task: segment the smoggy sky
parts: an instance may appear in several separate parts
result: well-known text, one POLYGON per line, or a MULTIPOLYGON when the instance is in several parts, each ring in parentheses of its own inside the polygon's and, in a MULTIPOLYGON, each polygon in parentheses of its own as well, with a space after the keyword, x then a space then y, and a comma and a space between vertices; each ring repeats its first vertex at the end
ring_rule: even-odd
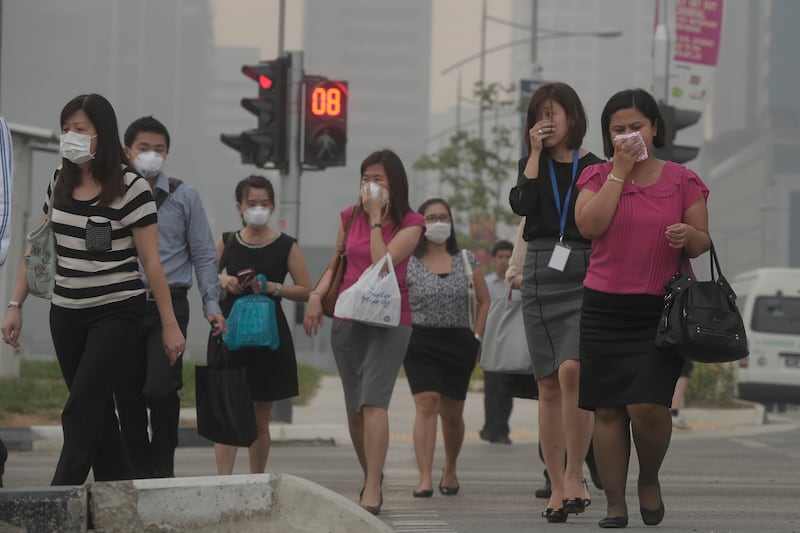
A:
MULTIPOLYGON (((432 0, 433 24, 431 74, 431 113, 441 112, 455 105, 458 73, 454 71, 442 76, 440 71, 455 63, 480 51, 482 0, 432 0)), ((269 59, 278 55, 279 0, 213 0, 215 44, 222 46, 245 46, 261 48, 262 59, 269 59)), ((304 2, 297 0, 286 0, 285 50, 303 50, 303 16, 304 2)), ((509 78, 510 63, 508 50, 486 56, 486 80, 505 80, 509 78)), ((511 40, 510 28, 497 22, 487 21, 486 48, 503 44, 511 40)), ((479 79, 479 62, 476 60, 462 67, 462 94, 469 95, 474 82, 479 79)), ((510 19, 512 0, 489 0, 487 14, 505 20, 510 19)), ((324 74, 335 77, 336 73, 332 72, 324 74)), ((525 25, 529 21, 516 21, 525 25)))

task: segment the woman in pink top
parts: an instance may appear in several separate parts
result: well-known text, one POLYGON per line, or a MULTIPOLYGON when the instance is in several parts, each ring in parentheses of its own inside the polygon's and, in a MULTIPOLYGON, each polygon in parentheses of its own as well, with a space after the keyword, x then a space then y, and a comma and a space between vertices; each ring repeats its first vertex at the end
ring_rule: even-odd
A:
POLYGON ((580 407, 595 411, 594 451, 607 499, 607 516, 598 524, 604 528, 626 527, 628 519, 625 491, 632 434, 639 461, 638 491, 641 517, 646 525, 656 525, 663 519, 664 511, 658 474, 669 445, 672 427, 669 409, 673 391, 684 361, 655 347, 654 341, 666 284, 678 268, 682 252, 693 258, 709 249, 707 199, 708 189, 694 172, 678 164, 655 159, 652 148, 665 145, 664 123, 655 99, 642 88, 617 92, 607 103, 600 117, 605 155, 613 161, 587 167, 579 178, 575 220, 581 233, 592 241, 593 252, 587 271, 581 319, 580 407), (639 134, 622 139, 616 136, 633 133, 639 134))
MULTIPOLYGON (((365 270, 389 253, 393 261, 401 295, 401 317, 399 326, 387 328, 341 319, 334 317, 331 333, 331 343, 344 390, 350 436, 364 476, 364 484, 360 496, 360 506, 377 516, 382 505, 382 473, 389 441, 388 408, 396 379, 405 354, 411 333, 411 316, 406 279, 409 258, 423 235, 425 224, 423 217, 410 209, 408 198, 408 181, 404 167, 398 156, 388 149, 371 153, 361 164, 360 202, 340 212, 341 221, 334 253, 338 253, 351 214, 352 220, 345 245, 347 263, 340 293, 356 282, 365 270)), ((332 273, 328 268, 310 295, 303 326, 307 334, 314 335, 322 324, 322 296, 329 290, 332 273)))

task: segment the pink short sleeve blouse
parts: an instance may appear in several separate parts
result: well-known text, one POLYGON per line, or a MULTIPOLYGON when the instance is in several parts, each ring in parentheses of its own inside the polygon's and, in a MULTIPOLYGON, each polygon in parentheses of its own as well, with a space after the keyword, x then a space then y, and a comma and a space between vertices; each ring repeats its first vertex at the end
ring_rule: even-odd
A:
MULTIPOLYGON (((639 187, 626 181, 614 216, 605 234, 592 241, 592 253, 584 284, 588 288, 603 292, 617 294, 640 294, 661 295, 665 294, 664 284, 676 273, 682 250, 669 247, 665 234, 666 227, 682 221, 683 214, 700 196, 707 200, 709 189, 692 170, 674 162, 667 162, 658 181, 651 186, 639 187)), ((613 166, 610 162, 590 166, 583 171, 576 186, 579 190, 586 189, 596 192, 603 186, 613 166)))
MULTIPOLYGON (((349 232, 345 249, 347 258, 347 264, 340 293, 355 283, 360 276, 372 263, 370 248, 370 232, 369 221, 363 212, 356 214, 349 232)), ((395 270, 401 295, 401 312, 400 325, 412 325, 411 312, 408 295, 408 289, 406 281, 409 257, 400 263, 395 265, 395 270)), ((410 211, 405 214, 402 223, 399 227, 393 223, 387 224, 382 227, 381 231, 384 242, 388 244, 398 231, 403 229, 416 226, 425 227, 424 217, 416 212, 410 211)), ((354 206, 350 206, 340 213, 342 227, 346 228, 350 213, 354 206)))

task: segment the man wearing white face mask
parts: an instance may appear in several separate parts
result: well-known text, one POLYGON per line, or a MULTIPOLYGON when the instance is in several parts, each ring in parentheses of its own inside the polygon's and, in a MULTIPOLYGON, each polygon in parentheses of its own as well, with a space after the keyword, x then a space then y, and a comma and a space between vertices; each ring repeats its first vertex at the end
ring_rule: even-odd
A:
MULTIPOLYGON (((198 281, 205 316, 217 336, 225 330, 225 321, 219 305, 220 288, 218 279, 215 244, 199 194, 195 188, 165 174, 162 169, 169 151, 170 139, 168 131, 160 121, 148 115, 135 121, 127 128, 124 137, 126 154, 135 168, 150 183, 157 206, 159 249, 161 261, 170 288, 175 314, 185 336, 189 318, 187 293, 192 284, 192 267, 198 281)), ((161 325, 152 296, 148 289, 147 306, 139 349, 140 356, 131 363, 135 366, 120 374, 125 378, 114 387, 124 443, 135 478, 174 477, 174 452, 176 448, 180 406, 177 392, 182 386, 182 366, 180 362, 171 367, 167 364, 159 342, 161 325), (148 408, 152 438, 148 436, 148 408)))

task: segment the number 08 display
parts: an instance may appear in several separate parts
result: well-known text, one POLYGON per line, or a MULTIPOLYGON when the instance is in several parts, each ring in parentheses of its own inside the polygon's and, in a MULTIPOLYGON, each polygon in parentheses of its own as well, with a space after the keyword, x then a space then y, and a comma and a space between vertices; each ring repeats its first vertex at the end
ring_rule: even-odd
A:
POLYGON ((313 89, 311 96, 311 113, 318 116, 329 116, 334 117, 339 115, 342 110, 342 90, 338 87, 334 87, 329 86, 325 87, 317 87, 313 89))

